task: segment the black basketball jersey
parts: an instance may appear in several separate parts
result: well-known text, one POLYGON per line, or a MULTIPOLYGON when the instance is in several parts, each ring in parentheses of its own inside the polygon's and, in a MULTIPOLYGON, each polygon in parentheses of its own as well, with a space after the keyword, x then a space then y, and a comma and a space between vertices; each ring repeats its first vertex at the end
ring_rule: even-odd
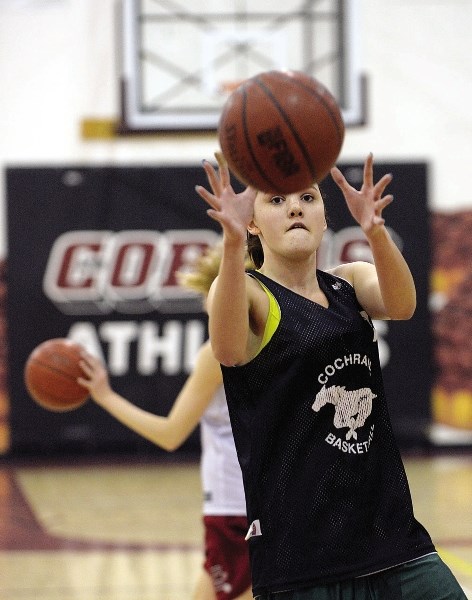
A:
POLYGON ((375 330, 370 319, 357 301, 353 287, 347 281, 317 270, 318 281, 329 302, 328 309, 299 295, 252 270, 251 275, 263 283, 277 300, 281 313, 279 326, 268 343, 252 361, 241 367, 223 367, 223 377, 237 451, 243 474, 250 529, 248 533, 254 593, 274 592, 361 576, 417 558, 435 550, 427 531, 415 520, 406 474, 392 430, 385 398, 375 330))

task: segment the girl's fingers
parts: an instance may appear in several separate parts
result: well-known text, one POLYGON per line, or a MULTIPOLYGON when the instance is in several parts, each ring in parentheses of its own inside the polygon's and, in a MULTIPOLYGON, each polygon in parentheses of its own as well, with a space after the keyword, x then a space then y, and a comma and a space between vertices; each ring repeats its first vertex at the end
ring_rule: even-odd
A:
POLYGON ((373 185, 373 154, 369 153, 364 164, 364 184, 368 187, 372 187, 373 185))
POLYGON ((220 195, 222 190, 221 182, 214 168, 208 161, 204 160, 203 163, 203 167, 212 190, 216 195, 220 195))
POLYGON ((374 187, 374 194, 378 196, 381 196, 385 190, 385 189, 392 180, 393 178, 392 174, 386 174, 380 179, 374 187))
POLYGON ((387 207, 387 206, 393 202, 393 196, 394 195, 390 194, 386 196, 379 199, 376 203, 376 211, 381 211, 387 207))
POLYGON ((333 167, 331 170, 331 175, 333 179, 340 189, 343 191, 350 187, 347 181, 342 173, 337 167, 333 167))
POLYGON ((374 225, 383 225, 385 224, 385 220, 379 215, 374 215, 373 219, 372 221, 374 225))
POLYGON ((220 151, 216 151, 214 154, 215 157, 219 166, 219 168, 223 168, 227 167, 227 162, 222 152, 220 151))
POLYGON ((221 227, 225 230, 227 230, 229 234, 231 234, 230 229, 231 229, 231 225, 228 220, 221 212, 213 210, 214 209, 208 209, 207 214, 210 218, 219 223, 221 227))
POLYGON ((88 364, 85 360, 81 360, 80 359, 79 364, 81 368, 84 372, 89 372, 90 370, 90 368, 88 364))
POLYGON ((202 186, 196 185, 195 189, 198 195, 216 210, 220 210, 220 204, 214 194, 212 194, 202 186))
POLYGON ((222 224, 222 221, 220 217, 220 213, 216 210, 212 209, 208 209, 207 211, 207 215, 214 220, 222 224))
POLYGON ((222 188, 228 187, 230 184, 230 176, 228 167, 227 162, 222 152, 215 152, 215 157, 218 163, 220 183, 222 188))

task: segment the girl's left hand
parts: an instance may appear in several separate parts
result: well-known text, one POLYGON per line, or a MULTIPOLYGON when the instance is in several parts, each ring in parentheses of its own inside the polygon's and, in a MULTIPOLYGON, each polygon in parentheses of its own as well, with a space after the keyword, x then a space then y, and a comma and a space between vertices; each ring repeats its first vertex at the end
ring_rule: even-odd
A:
POLYGON ((331 174, 333 179, 342 192, 351 213, 354 218, 361 227, 366 236, 372 235, 380 227, 384 225, 385 221, 382 215, 382 210, 393 201, 393 196, 390 194, 382 196, 387 186, 392 180, 392 174, 385 174, 375 185, 373 181, 373 156, 371 152, 367 158, 364 165, 364 171, 363 184, 360 190, 356 189, 348 183, 345 177, 337 167, 332 167, 331 174))

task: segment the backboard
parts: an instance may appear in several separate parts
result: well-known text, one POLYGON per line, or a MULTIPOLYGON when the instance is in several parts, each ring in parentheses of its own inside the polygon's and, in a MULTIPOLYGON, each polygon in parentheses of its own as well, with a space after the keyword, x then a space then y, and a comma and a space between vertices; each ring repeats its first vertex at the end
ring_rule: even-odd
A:
POLYGON ((120 0, 122 66, 121 79, 122 101, 121 130, 126 131, 209 130, 216 129, 222 107, 231 91, 245 79, 263 71, 274 70, 300 70, 320 80, 336 97, 342 110, 346 126, 365 124, 364 79, 360 67, 358 34, 359 0, 285 0, 277 3, 272 0, 228 0, 224 2, 213 0, 193 0, 189 4, 170 0, 120 0))

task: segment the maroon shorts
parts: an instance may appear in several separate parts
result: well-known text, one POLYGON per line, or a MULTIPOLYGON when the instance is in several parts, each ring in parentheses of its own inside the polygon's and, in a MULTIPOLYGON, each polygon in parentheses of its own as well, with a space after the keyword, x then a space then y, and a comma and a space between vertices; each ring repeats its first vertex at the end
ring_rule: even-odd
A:
POLYGON ((214 586, 217 600, 231 600, 239 596, 251 586, 251 581, 248 548, 248 542, 244 539, 248 529, 247 518, 243 516, 203 516, 205 531, 205 558, 204 567, 212 579, 214 586))

